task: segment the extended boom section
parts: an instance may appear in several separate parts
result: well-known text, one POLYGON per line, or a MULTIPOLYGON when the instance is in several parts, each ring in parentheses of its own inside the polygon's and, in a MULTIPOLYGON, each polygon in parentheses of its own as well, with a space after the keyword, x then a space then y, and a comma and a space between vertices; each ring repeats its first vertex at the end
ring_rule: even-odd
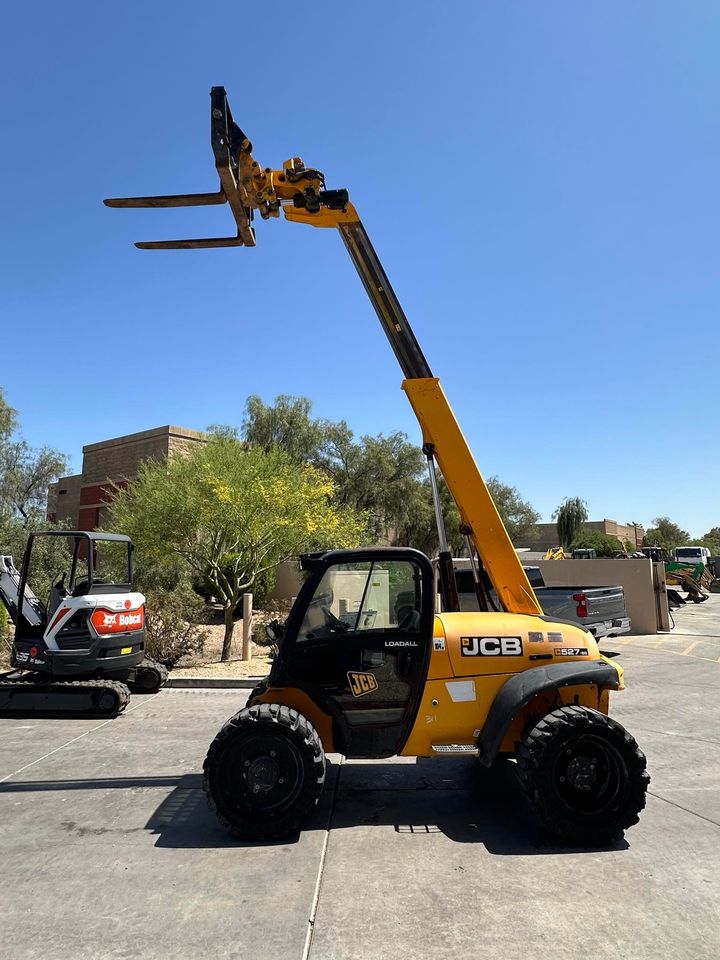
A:
POLYGON ((461 515, 464 531, 469 536, 505 610, 516 613, 537 614, 543 613, 471 452, 437 380, 434 376, 346 189, 326 190, 324 173, 314 168, 307 168, 299 157, 288 159, 280 169, 263 168, 252 156, 252 144, 232 118, 224 87, 211 88, 211 143, 220 180, 220 191, 212 193, 105 200, 106 205, 117 207, 201 206, 228 202, 237 226, 236 237, 141 242, 136 245, 143 249, 171 249, 255 245, 255 235, 251 223, 256 210, 264 220, 279 217, 280 209, 289 221, 338 230, 404 374, 403 387, 421 424, 429 468, 441 548, 439 568, 445 610, 459 609, 450 553, 447 547, 433 463, 436 459, 461 515))
POLYGON ((472 540, 505 610, 515 613, 536 614, 543 613, 485 482, 480 472, 438 379, 406 379, 402 386, 421 425, 424 439, 434 445, 434 455, 461 515, 463 525, 470 530, 472 540))

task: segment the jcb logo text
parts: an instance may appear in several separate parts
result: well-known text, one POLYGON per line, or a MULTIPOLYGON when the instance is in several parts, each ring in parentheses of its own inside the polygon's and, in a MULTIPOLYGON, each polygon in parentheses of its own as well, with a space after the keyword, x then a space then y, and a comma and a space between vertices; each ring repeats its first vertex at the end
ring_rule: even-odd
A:
POLYGON ((378 683, 376 677, 370 673, 348 672, 347 676, 353 696, 360 697, 378 689, 378 683))
POLYGON ((521 637, 461 637, 461 655, 466 656, 522 656, 523 652, 522 641, 521 637))

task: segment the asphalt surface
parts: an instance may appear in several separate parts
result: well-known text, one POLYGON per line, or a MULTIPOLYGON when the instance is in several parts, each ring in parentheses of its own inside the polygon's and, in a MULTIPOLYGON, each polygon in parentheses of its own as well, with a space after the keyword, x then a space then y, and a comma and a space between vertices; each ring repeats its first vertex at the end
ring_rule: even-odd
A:
POLYGON ((207 747, 221 723, 244 703, 248 691, 171 689, 150 697, 134 697, 126 714, 116 720, 0 720, 0 911, 0 954, 4 960, 95 960, 126 958, 193 960, 201 957, 287 960, 351 960, 477 958, 660 958, 718 960, 720 947, 720 595, 680 612, 673 635, 606 642, 626 668, 627 690, 613 697, 610 712, 629 728, 647 754, 652 780, 647 807, 639 824, 611 849, 586 851, 559 849, 541 832, 519 795, 511 762, 488 774, 472 760, 349 762, 332 756, 327 787, 314 819, 300 835, 282 844, 240 844, 225 834, 205 806, 199 773, 207 747))

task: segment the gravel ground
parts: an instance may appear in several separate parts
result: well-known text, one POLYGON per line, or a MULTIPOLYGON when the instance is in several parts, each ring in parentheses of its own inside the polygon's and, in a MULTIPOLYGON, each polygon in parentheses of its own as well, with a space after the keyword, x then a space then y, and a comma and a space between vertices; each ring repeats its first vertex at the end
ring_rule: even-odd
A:
POLYGON ((231 677, 265 676, 269 671, 271 662, 266 648, 251 643, 251 658, 248 662, 241 660, 242 640, 242 621, 238 621, 235 626, 230 661, 220 662, 225 627, 221 624, 212 624, 202 627, 209 634, 201 656, 184 657, 172 671, 172 676, 177 678, 190 677, 231 677))

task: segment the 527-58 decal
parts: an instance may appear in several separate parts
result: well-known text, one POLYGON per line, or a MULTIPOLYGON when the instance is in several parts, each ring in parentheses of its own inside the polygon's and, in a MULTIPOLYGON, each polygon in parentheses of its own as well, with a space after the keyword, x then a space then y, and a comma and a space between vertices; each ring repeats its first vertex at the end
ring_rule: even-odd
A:
POLYGON ((581 648, 577 647, 562 647, 560 648, 554 648, 554 655, 560 657, 577 657, 586 656, 589 654, 589 650, 585 647, 581 648))

